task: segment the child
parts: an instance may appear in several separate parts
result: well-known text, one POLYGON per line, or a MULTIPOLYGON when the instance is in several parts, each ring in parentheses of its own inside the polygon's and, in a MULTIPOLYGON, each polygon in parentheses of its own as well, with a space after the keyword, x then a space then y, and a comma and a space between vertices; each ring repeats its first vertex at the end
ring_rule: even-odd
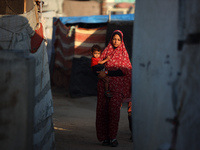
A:
MULTIPOLYGON (((109 56, 105 59, 101 61, 100 58, 101 53, 101 49, 100 46, 96 45, 93 45, 91 49, 92 54, 91 65, 93 72, 97 75, 98 75, 97 71, 101 71, 105 70, 104 66, 104 62, 105 64, 110 58, 110 56, 109 56)), ((108 97, 112 97, 112 96, 108 88, 108 81, 109 81, 108 77, 106 77, 105 86, 105 95, 108 97)))

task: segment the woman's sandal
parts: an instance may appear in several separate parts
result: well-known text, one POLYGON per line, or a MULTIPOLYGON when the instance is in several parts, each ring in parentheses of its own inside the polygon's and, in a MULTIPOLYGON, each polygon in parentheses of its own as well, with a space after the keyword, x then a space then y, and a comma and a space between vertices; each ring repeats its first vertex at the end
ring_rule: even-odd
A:
POLYGON ((110 141, 110 145, 111 147, 115 147, 118 146, 118 141, 115 139, 114 139, 110 141))
POLYGON ((106 97, 111 98, 112 96, 113 95, 109 92, 111 91, 105 91, 105 93, 106 97))
POLYGON ((110 141, 108 140, 104 140, 102 143, 103 146, 107 146, 110 145, 110 141))

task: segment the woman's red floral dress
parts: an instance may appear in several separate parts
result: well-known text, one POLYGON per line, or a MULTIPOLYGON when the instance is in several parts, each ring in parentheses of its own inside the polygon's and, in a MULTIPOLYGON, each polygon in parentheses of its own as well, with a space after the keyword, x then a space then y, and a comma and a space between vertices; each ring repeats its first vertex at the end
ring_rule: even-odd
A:
POLYGON ((105 59, 108 55, 112 58, 105 64, 106 70, 107 70, 111 71, 121 69, 122 73, 123 71, 123 76, 121 76, 109 77, 109 88, 113 96, 112 98, 107 98, 104 94, 104 84, 102 80, 98 80, 98 96, 96 114, 96 127, 97 137, 99 141, 102 141, 108 139, 115 139, 117 135, 119 119, 120 119, 120 110, 121 104, 123 100, 131 96, 131 78, 132 68, 128 53, 125 47, 123 40, 123 33, 119 30, 117 30, 113 32, 114 35, 114 32, 120 32, 122 36, 121 44, 116 48, 114 50, 111 43, 112 39, 110 41, 108 45, 104 50, 101 55, 101 59, 105 59))

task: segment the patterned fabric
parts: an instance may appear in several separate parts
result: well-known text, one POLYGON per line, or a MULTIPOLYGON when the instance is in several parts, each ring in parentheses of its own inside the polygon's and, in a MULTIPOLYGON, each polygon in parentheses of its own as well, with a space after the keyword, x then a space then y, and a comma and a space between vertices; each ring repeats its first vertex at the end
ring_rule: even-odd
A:
POLYGON ((111 44, 112 40, 111 38, 110 41, 108 45, 103 52, 101 56, 101 59, 105 59, 108 56, 112 57, 111 58, 105 65, 106 70, 110 70, 109 71, 121 69, 124 75, 125 76, 119 77, 114 77, 110 79, 111 85, 111 90, 114 92, 118 92, 123 94, 124 98, 127 98, 131 96, 131 85, 132 67, 130 61, 129 56, 125 47, 123 39, 123 34, 120 30, 116 30, 112 33, 114 34, 116 32, 120 32, 122 36, 122 41, 120 45, 115 49, 113 49, 112 42, 111 44))
POLYGON ((127 51, 126 50, 123 40, 123 34, 121 31, 117 30, 113 32, 114 35, 114 32, 120 32, 122 36, 122 41, 120 45, 116 48, 114 49, 112 45, 112 39, 110 39, 110 41, 108 45, 102 53, 101 58, 101 59, 105 59, 108 55, 112 58, 105 64, 106 70, 110 71, 115 70, 121 69, 124 75, 123 76, 113 77, 109 77, 109 89, 111 92, 113 96, 112 98, 107 98, 104 94, 104 82, 101 80, 98 81, 98 97, 96 115, 96 127, 97 137, 99 141, 102 141, 108 139, 115 139, 117 135, 119 119, 120 119, 120 108, 124 98, 127 98, 131 96, 130 91, 131 93, 131 76, 132 68, 127 51))

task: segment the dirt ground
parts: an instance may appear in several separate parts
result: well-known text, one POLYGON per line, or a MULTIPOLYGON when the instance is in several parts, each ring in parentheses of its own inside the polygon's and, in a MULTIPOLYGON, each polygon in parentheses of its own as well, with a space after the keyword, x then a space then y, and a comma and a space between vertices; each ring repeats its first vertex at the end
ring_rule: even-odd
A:
MULTIPOLYGON (((54 111, 53 120, 55 132, 55 140, 56 150, 109 150, 112 148, 109 146, 102 146, 100 142, 97 140, 95 126, 96 106, 97 98, 96 96, 77 98, 70 98, 67 94, 64 89, 52 88, 53 101, 54 105, 54 111)), ((125 102, 121 109, 121 113, 118 134, 117 138, 119 143, 118 147, 114 147, 114 149, 123 150, 133 150, 133 143, 130 139, 131 133, 129 129, 128 124, 127 104, 125 102)))

